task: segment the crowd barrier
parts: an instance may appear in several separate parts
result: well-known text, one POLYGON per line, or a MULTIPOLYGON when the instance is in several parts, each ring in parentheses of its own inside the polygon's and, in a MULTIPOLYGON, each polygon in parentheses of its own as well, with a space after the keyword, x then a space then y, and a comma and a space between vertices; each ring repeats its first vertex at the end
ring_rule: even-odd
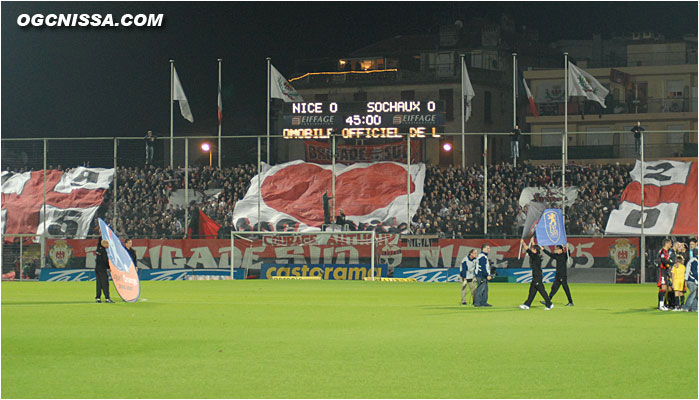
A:
MULTIPOLYGON (((235 241, 235 249, 231 253, 231 241, 226 239, 158 240, 134 239, 133 247, 136 251, 140 272, 166 270, 230 270, 232 253, 234 268, 254 271, 254 275, 265 275, 268 270, 265 264, 304 265, 371 265, 371 246, 365 243, 337 245, 298 245, 280 246, 264 241, 235 241)), ((492 266, 503 272, 500 276, 516 276, 516 281, 522 281, 516 273, 530 271, 528 255, 520 251, 519 241, 511 239, 438 239, 432 238, 410 239, 402 238, 398 235, 379 235, 375 250, 377 266, 384 263, 383 276, 398 276, 396 270, 400 268, 419 270, 426 276, 425 280, 434 281, 436 275, 452 276, 451 269, 458 270, 462 260, 472 248, 480 251, 482 243, 491 246, 489 257, 492 266)), ((638 282, 640 258, 639 238, 570 238, 571 254, 567 268, 574 270, 590 270, 605 269, 613 271, 617 282, 638 282)), ((93 269, 95 265, 95 240, 48 240, 46 245, 47 267, 65 270, 76 270, 93 269)), ((542 267, 546 269, 555 267, 551 258, 544 253, 542 267)), ((402 269, 400 277, 412 278, 416 276, 407 276, 402 269)))

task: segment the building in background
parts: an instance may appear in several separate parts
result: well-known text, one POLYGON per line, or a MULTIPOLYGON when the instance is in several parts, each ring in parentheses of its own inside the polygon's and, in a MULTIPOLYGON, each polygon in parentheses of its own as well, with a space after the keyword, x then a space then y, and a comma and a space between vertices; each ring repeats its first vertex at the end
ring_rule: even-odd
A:
MULTIPOLYGON (((633 134, 629 131, 638 120, 647 132, 645 139, 645 155, 648 159, 674 157, 697 157, 697 36, 688 36, 675 40, 666 40, 660 35, 646 32, 634 34, 627 38, 616 38, 604 41, 599 34, 589 41, 559 41, 554 44, 557 49, 568 52, 572 62, 592 75, 610 90, 603 109, 598 103, 570 97, 568 104, 569 159, 636 159, 633 134)), ((526 119, 531 128, 531 159, 560 159, 561 135, 564 129, 564 69, 551 70, 529 70, 524 75, 530 83, 540 117, 535 118, 529 109, 526 119)))
MULTIPOLYGON (((562 65, 560 52, 541 43, 536 32, 521 26, 517 28, 510 18, 503 16, 496 20, 474 19, 465 24, 460 21, 439 28, 438 33, 415 35, 397 36, 378 41, 342 57, 299 61, 290 82, 306 101, 325 101, 348 102, 358 101, 441 100, 445 106, 445 132, 460 134, 462 114, 460 54, 464 54, 470 80, 475 91, 470 119, 466 123, 466 165, 481 164, 483 151, 483 132, 509 132, 514 126, 512 83, 512 52, 517 51, 519 67, 548 68, 562 65), (478 132, 477 136, 468 136, 468 132, 478 132)), ((453 151, 445 154, 438 139, 425 139, 423 150, 423 161, 444 165, 460 165, 462 157, 461 136, 448 136, 445 140, 451 141, 453 151)), ((490 136, 488 148, 489 163, 509 158, 509 136, 490 136)), ((304 150, 301 141, 276 141, 275 152, 286 159, 302 159, 304 150)))

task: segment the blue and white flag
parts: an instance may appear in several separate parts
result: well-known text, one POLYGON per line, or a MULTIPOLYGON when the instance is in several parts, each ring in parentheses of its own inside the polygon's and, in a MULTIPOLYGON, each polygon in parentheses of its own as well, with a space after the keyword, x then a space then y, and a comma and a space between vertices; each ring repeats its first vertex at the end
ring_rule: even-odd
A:
POLYGON ((109 245, 107 249, 112 280, 121 298, 127 302, 136 302, 140 294, 140 282, 136 268, 130 256, 118 237, 106 223, 103 219, 98 218, 102 239, 108 241, 109 245))
POLYGON ((563 217, 561 209, 546 209, 541 216, 536 228, 536 239, 538 244, 542 246, 560 245, 564 245, 567 243, 567 239, 563 217))

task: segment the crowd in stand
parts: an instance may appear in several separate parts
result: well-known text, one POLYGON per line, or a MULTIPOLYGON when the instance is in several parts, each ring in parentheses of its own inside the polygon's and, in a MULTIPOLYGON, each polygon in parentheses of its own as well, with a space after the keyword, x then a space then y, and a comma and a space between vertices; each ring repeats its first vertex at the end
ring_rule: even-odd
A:
MULTIPOLYGON (((416 234, 435 234, 445 238, 456 238, 483 235, 484 212, 487 212, 488 235, 492 237, 514 237, 520 235, 528 207, 520 207, 519 197, 525 187, 548 187, 553 190, 560 189, 561 178, 560 166, 513 165, 508 163, 500 163, 488 167, 488 209, 483 211, 483 165, 471 166, 465 169, 427 165, 423 200, 412 222, 411 231, 416 234)), ((117 219, 113 224, 117 230, 130 236, 156 238, 186 236, 185 204, 172 204, 169 200, 174 190, 185 189, 183 169, 158 168, 151 165, 144 168, 117 168, 118 187, 117 219)), ((566 186, 577 186, 578 192, 576 203, 567 208, 567 234, 572 235, 601 235, 611 211, 617 208, 624 188, 630 183, 630 165, 601 165, 589 166, 569 165, 566 174, 566 186)), ((197 217, 199 209, 222 226, 222 235, 230 233, 235 203, 244 197, 251 180, 256 174, 256 166, 249 164, 226 168, 196 167, 189 169, 188 188, 203 195, 197 201, 190 201, 188 223, 197 217), (205 196, 205 190, 220 189, 217 194, 205 196)), ((112 196, 109 192, 100 213, 109 220, 113 219, 112 196)))
MULTIPOLYGON (((202 201, 198 203, 194 201, 190 202, 189 219, 185 222, 185 204, 171 204, 170 199, 174 191, 184 189, 185 175, 183 169, 158 168, 151 165, 144 168, 130 168, 118 167, 117 172, 117 217, 113 225, 118 232, 124 232, 133 237, 164 238, 181 237, 185 236, 189 223, 198 208, 221 225, 224 230, 230 231, 233 212, 236 201, 243 198, 251 179, 256 173, 255 166, 249 165, 224 168, 197 167, 188 169, 188 188, 194 193, 202 194, 209 189, 221 189, 216 196, 201 196, 202 201)), ((109 221, 113 220, 113 196, 107 195, 108 200, 103 205, 101 211, 109 221)))
MULTIPOLYGON (((422 234, 437 234, 443 237, 460 237, 483 234, 484 215, 483 204, 483 165, 473 166, 465 169, 449 167, 445 168, 428 165, 425 183, 425 195, 413 223, 413 231, 422 234)), ((575 203, 567 208, 567 233, 571 235, 601 235, 612 210, 617 208, 622 192, 631 180, 629 173, 631 166, 611 165, 581 166, 569 164, 566 174, 566 187, 575 186, 579 190, 575 203)), ((505 163, 488 166, 488 208, 487 212, 488 234, 492 236, 516 236, 520 234, 526 216, 527 206, 520 207, 519 197, 525 187, 541 187, 555 190, 561 188, 561 166, 514 165, 505 163)))

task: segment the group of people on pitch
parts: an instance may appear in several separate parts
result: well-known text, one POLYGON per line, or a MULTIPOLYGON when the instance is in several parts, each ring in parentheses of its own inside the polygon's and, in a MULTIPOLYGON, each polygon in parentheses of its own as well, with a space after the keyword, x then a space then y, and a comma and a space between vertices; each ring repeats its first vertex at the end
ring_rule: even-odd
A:
MULTIPOLYGON (((530 285, 528 299, 519 307, 526 310, 530 308, 537 291, 545 300, 540 302, 546 306, 547 311, 554 307, 551 299, 562 285, 568 300, 567 306, 574 306, 567 280, 567 264, 569 253, 566 246, 557 245, 552 252, 536 244, 532 245, 532 240, 527 244, 522 239, 521 243, 529 256, 532 270, 532 280, 530 285), (556 261, 556 274, 550 293, 546 293, 543 282, 542 259, 542 251, 556 261)), ((488 281, 492 279, 488 256, 490 245, 483 244, 479 255, 476 249, 472 249, 466 257, 462 260, 460 274, 462 279, 461 292, 461 305, 468 305, 467 298, 468 291, 470 289, 473 307, 492 307, 488 302, 488 281)))
POLYGON ((657 285, 659 289, 658 298, 658 309, 662 311, 697 311, 697 267, 699 263, 697 256, 697 240, 693 237, 689 242, 689 250, 683 242, 673 242, 669 239, 663 240, 663 246, 658 254, 659 260, 658 266, 659 270, 657 285), (689 288, 689 294, 685 303, 685 294, 689 288))

